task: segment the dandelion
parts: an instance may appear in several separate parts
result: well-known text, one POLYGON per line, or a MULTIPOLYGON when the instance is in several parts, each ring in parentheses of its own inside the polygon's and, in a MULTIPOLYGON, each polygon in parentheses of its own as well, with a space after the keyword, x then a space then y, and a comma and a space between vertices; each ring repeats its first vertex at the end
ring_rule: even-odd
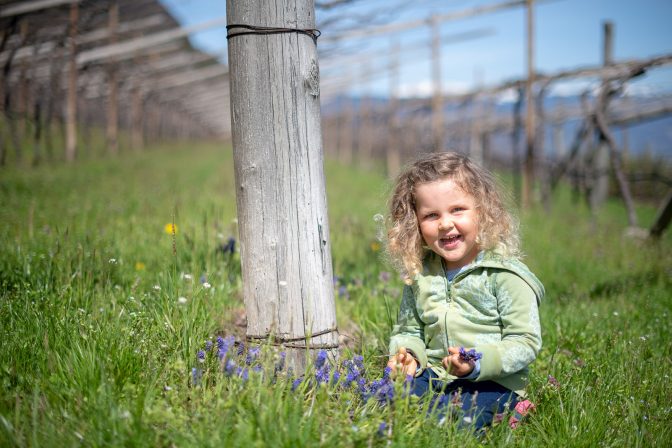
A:
POLYGON ((212 285, 210 283, 206 282, 205 281, 202 285, 204 289, 207 289, 211 288, 212 285))
POLYGON ((187 301, 188 301, 186 297, 181 297, 183 296, 179 297, 178 296, 177 302, 182 305, 187 303, 187 301))
POLYGON ((154 285, 153 288, 156 291, 161 291, 161 287, 158 285, 154 285))
POLYGON ((177 225, 173 223, 169 223, 165 225, 164 228, 165 233, 170 235, 174 235, 178 233, 177 225))
POLYGON ((194 277, 190 274, 186 273, 182 273, 182 278, 186 281, 191 281, 193 278, 194 277))
POLYGON ((118 261, 114 258, 110 258, 109 260, 109 264, 116 264, 117 262, 118 261))
POLYGON ((143 271, 146 269, 146 265, 142 262, 138 261, 135 264, 135 270, 138 271, 143 271))
POLYGON ((374 241, 370 243, 370 247, 371 251, 375 253, 380 251, 381 250, 381 246, 380 242, 376 241, 374 241))

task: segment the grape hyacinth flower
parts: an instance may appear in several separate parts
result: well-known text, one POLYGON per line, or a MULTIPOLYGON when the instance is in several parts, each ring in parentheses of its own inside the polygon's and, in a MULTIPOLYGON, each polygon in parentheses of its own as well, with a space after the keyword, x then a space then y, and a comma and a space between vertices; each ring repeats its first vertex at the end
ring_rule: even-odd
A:
POLYGON ((302 378, 296 378, 292 383, 292 387, 291 389, 293 393, 303 381, 302 378))
POLYGON ((206 352, 210 352, 213 346, 213 342, 211 340, 207 340, 205 343, 205 350, 206 352))
POLYGON ((197 356, 198 362, 202 363, 205 362, 205 351, 201 350, 199 350, 197 354, 197 356))
POLYGON ((227 360, 224 366, 224 373, 228 376, 234 375, 233 374, 237 367, 236 362, 232 359, 227 359, 227 360))
POLYGON ((251 365, 258 357, 261 349, 259 347, 249 348, 246 358, 246 361, 245 361, 247 365, 251 365))
POLYGON ((469 350, 467 351, 464 347, 460 347, 459 352, 459 357, 461 361, 466 362, 474 362, 480 360, 482 357, 482 353, 478 352, 474 349, 469 350))
POLYGON ((195 387, 196 386, 200 385, 200 381, 202 376, 202 372, 201 370, 194 367, 193 369, 192 367, 192 383, 195 387))
POLYGON ((387 426, 386 422, 381 422, 379 426, 377 431, 377 435, 380 437, 383 437, 387 428, 387 426))
POLYGON ((275 365, 274 371, 277 373, 283 370, 285 366, 286 352, 282 351, 284 352, 280 352, 279 357, 279 359, 275 365))

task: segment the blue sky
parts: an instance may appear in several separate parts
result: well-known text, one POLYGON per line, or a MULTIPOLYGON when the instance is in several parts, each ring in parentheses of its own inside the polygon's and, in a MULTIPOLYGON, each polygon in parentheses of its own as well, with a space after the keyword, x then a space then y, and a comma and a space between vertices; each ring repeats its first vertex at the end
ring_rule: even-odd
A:
MULTIPOLYGON (((672 53, 672 0, 555 0, 536 4, 536 69, 549 73, 574 67, 600 64, 602 60, 602 24, 606 19, 614 23, 614 56, 616 60, 643 58, 672 53)), ((475 30, 487 30, 491 34, 477 39, 444 45, 442 52, 442 84, 446 92, 461 92, 475 87, 478 83, 492 85, 506 80, 523 77, 525 73, 525 9, 518 8, 467 19, 444 23, 441 28, 442 37, 475 30)), ((347 65, 339 71, 328 69, 326 58, 321 59, 323 81, 337 76, 354 78, 344 92, 354 94, 364 91, 384 95, 389 91, 389 79, 385 70, 392 36, 381 36, 361 44, 355 53, 370 54, 377 49, 381 56, 373 58, 370 65, 363 68, 361 62, 347 65), (366 70, 376 73, 370 80, 361 80, 361 72, 366 70)), ((370 10, 401 22, 465 9, 480 5, 498 3, 502 0, 431 0, 408 2, 397 0, 364 0, 342 12, 363 14, 370 10)), ((400 45, 417 44, 401 55, 400 89, 403 94, 425 93, 430 91, 432 77, 429 46, 430 33, 426 27, 397 34, 400 45)), ((183 25, 199 23, 226 15, 225 0, 160 0, 183 25)), ((656 69, 631 85, 635 93, 672 92, 672 67, 656 69)), ((220 28, 192 36, 192 43, 204 51, 226 53, 226 31, 220 28)), ((556 93, 571 93, 585 87, 585 83, 574 82, 556 86, 556 93)), ((327 30, 317 45, 322 45, 330 34, 327 30)), ((351 41, 348 46, 356 46, 359 42, 351 41)), ((318 20, 326 17, 318 12, 318 20)))

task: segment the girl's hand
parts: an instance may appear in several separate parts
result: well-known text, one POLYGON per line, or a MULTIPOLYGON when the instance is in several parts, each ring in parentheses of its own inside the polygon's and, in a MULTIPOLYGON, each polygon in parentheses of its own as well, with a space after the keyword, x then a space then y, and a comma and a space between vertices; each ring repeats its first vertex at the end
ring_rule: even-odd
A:
POLYGON ((473 371, 474 367, 474 362, 462 361, 459 355, 459 347, 448 347, 449 355, 443 358, 442 363, 447 372, 455 376, 459 377, 463 377, 469 375, 473 371))
POLYGON ((394 377, 399 372, 408 375, 414 376, 416 372, 418 365, 417 361, 404 347, 400 347, 396 355, 391 356, 386 366, 391 368, 391 376, 394 377))

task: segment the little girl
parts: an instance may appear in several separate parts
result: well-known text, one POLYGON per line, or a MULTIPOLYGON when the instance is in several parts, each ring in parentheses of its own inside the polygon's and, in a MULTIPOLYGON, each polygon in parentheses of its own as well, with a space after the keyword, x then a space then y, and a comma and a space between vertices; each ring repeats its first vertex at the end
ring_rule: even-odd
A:
POLYGON ((439 394, 436 401, 441 416, 446 416, 451 406, 458 411, 461 426, 470 426, 478 430, 491 423, 495 415, 523 404, 528 377, 528 366, 536 357, 541 347, 541 335, 538 306, 544 294, 543 285, 518 258, 518 238, 516 222, 507 211, 492 175, 464 156, 454 153, 434 153, 421 158, 399 175, 391 198, 388 222, 388 252, 406 279, 397 323, 393 329, 389 348, 392 355, 387 365, 395 371, 414 376, 410 393, 420 396, 439 394))

